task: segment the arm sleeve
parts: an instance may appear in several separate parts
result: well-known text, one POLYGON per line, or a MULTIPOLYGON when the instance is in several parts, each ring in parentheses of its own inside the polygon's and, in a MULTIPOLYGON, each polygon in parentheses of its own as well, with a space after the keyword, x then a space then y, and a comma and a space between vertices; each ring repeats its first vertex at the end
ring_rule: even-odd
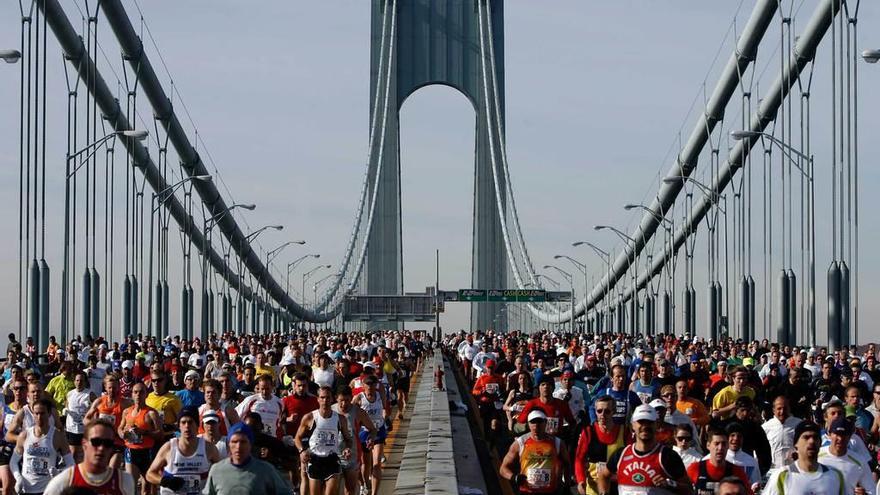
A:
POLYGON ((680 456, 675 451, 667 447, 662 448, 660 456, 661 464, 671 479, 679 479, 688 475, 680 456))
POLYGON ((625 447, 621 447, 614 452, 608 459, 606 464, 606 468, 610 473, 615 474, 617 473, 617 466, 623 451, 625 447))
POLYGON ((589 433, 590 429, 586 426, 582 431, 578 440, 575 453, 574 464, 575 477, 578 484, 585 482, 589 467, 586 458, 590 437, 589 433))

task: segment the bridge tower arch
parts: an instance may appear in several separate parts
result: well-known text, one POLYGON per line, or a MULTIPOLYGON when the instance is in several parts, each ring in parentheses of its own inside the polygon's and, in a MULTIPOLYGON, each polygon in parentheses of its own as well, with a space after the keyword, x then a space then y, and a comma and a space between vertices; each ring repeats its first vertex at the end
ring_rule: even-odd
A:
MULTIPOLYGON (((365 286, 367 294, 401 294, 403 273, 399 136, 399 111, 407 97, 426 85, 443 84, 459 90, 472 102, 476 113, 472 257, 472 288, 507 288, 508 266, 493 180, 488 129, 488 112, 483 95, 478 0, 402 0, 397 3, 397 23, 393 32, 395 47, 390 66, 389 112, 385 129, 385 148, 380 179, 375 184, 375 163, 369 173, 369 191, 378 187, 376 209, 367 253, 365 286)), ((504 83, 503 2, 490 2, 498 95, 500 108, 501 133, 504 133, 504 83)), ((371 19, 371 102, 379 86, 380 54, 385 4, 384 0, 372 0, 371 19)), ((474 329, 506 328, 507 315, 492 303, 472 304, 471 324, 474 329)), ((498 174, 502 208, 506 200, 504 174, 498 174)))

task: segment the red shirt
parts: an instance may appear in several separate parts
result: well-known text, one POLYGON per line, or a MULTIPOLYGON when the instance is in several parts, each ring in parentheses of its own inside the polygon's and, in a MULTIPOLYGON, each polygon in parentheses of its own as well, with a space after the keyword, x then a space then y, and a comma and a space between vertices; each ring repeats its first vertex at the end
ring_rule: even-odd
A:
POLYGON ((574 425, 575 421, 568 403, 560 399, 552 398, 546 403, 542 402, 540 398, 536 398, 527 402, 517 419, 518 423, 527 424, 528 414, 533 410, 538 409, 544 412, 548 419, 547 434, 556 435, 562 425, 560 420, 565 420, 569 425, 574 425), (554 425, 554 419, 556 424, 554 425))
POLYGON ((708 460, 692 463, 687 469, 687 473, 692 482, 696 484, 701 476, 700 469, 701 465, 705 466, 705 473, 709 482, 717 482, 728 476, 735 476, 741 480, 746 488, 748 495, 752 495, 751 484, 744 470, 740 467, 732 464, 725 461, 721 466, 716 467, 708 460))
POLYGON ((504 389, 504 381, 502 377, 492 374, 482 374, 477 380, 472 390, 472 393, 478 401, 485 403, 501 400, 504 389))
POLYGON ((318 405, 317 397, 307 394, 302 397, 292 394, 283 398, 282 401, 284 408, 285 419, 291 415, 296 414, 296 416, 292 422, 285 422, 286 435, 295 435, 300 425, 301 420, 304 415, 317 409, 318 405))

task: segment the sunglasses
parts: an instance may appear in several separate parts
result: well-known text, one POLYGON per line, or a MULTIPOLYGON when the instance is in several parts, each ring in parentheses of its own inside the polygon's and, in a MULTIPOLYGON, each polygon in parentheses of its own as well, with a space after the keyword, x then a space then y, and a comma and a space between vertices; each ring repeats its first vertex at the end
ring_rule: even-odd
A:
POLYGON ((13 387, 13 390, 18 391, 23 391, 27 390, 27 387, 25 386, 16 386, 18 387, 13 387))
POLYGON ((93 447, 97 448, 102 446, 106 448, 110 448, 114 447, 115 443, 113 439, 102 438, 98 437, 90 438, 89 442, 93 447))
POLYGON ((675 438, 677 439, 675 440, 682 441, 691 441, 693 438, 690 436, 680 436, 675 438))
POLYGON ((596 414, 605 414, 612 413, 612 410, 610 409, 596 409, 596 414))
POLYGON ((662 396, 660 397, 672 397, 675 395, 672 393, 665 393, 660 395, 662 396))

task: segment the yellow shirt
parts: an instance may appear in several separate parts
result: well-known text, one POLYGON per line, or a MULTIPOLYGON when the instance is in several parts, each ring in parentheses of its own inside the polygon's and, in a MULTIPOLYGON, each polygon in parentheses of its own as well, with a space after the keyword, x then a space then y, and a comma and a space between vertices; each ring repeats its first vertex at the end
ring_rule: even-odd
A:
POLYGON ((67 393, 75 388, 74 380, 65 378, 64 374, 59 374, 50 380, 45 389, 45 392, 50 395, 58 410, 61 411, 66 407, 66 399, 67 393))
POLYGON ((270 366, 255 366, 256 376, 265 375, 270 376, 273 380, 276 380, 276 375, 274 369, 270 366))
POLYGON ((184 405, 174 393, 169 391, 165 394, 160 396, 154 392, 149 393, 146 399, 146 405, 156 410, 163 421, 165 425, 176 425, 177 421, 177 417, 184 405))
MULTIPOLYGON (((713 400, 712 409, 715 410, 729 406, 735 402, 740 396, 746 396, 751 399, 755 399, 755 392, 750 386, 745 386, 742 392, 737 392, 732 385, 728 385, 716 394, 713 400)), ((720 417, 723 419, 728 419, 736 412, 732 410, 720 417)))

